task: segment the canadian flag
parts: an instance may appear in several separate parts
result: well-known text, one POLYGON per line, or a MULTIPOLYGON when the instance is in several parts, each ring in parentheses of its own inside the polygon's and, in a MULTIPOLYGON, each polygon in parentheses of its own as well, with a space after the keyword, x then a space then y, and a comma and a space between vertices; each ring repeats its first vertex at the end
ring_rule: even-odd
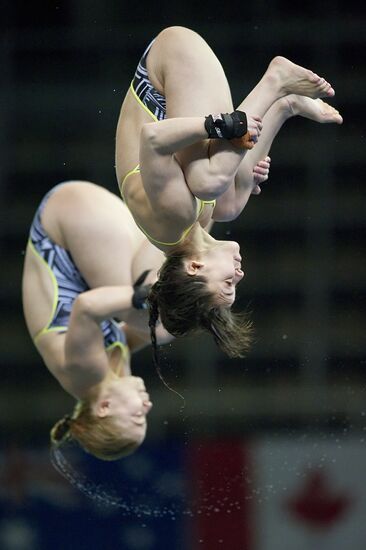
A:
POLYGON ((259 442, 254 449, 257 467, 257 483, 261 493, 256 506, 257 532, 258 549, 263 550, 275 549, 290 550, 366 550, 366 448, 362 441, 355 439, 316 439, 310 440, 301 438, 297 441, 285 440, 270 440, 259 442))
POLYGON ((199 444, 190 454, 194 497, 199 513, 194 515, 192 548, 204 550, 366 550, 366 448, 362 439, 310 438, 302 436, 296 440, 284 438, 262 438, 245 444, 238 442, 208 442, 199 444))

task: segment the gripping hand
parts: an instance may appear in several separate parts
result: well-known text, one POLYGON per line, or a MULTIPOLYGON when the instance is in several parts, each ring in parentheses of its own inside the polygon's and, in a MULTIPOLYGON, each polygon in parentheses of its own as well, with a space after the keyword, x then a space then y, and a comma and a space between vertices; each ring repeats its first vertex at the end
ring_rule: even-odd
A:
POLYGON ((148 284, 147 286, 143 284, 146 278, 151 270, 146 270, 140 275, 136 281, 133 286, 134 292, 132 298, 132 304, 134 308, 139 310, 148 308, 147 301, 146 301, 152 285, 148 284))

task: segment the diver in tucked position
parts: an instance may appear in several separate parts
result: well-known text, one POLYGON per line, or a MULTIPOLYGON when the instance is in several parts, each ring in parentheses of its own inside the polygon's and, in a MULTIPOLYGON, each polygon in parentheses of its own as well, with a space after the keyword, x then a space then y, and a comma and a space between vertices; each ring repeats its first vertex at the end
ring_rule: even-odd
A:
POLYGON ((145 51, 121 108, 116 137, 116 169, 120 191, 138 226, 155 246, 165 254, 165 261, 149 294, 151 337, 156 352, 155 326, 159 315, 166 329, 174 336, 182 336, 199 329, 209 331, 221 349, 232 357, 242 356, 250 343, 251 326, 245 314, 232 312, 231 308, 235 300, 237 285, 244 276, 239 245, 235 242, 215 240, 207 230, 214 221, 231 221, 240 214, 251 195, 260 193, 260 184, 267 179, 270 160, 268 156, 272 141, 287 118, 299 115, 320 122, 343 122, 338 111, 318 98, 333 97, 335 92, 329 83, 311 71, 295 64, 283 57, 275 57, 256 86, 234 112, 229 86, 220 62, 204 40, 193 31, 179 26, 164 29, 145 51))
MULTIPOLYGON (((150 342, 145 298, 163 260, 163 254, 150 243, 136 225, 128 209, 119 198, 103 188, 88 182, 73 181, 57 185, 43 198, 32 223, 26 251, 23 276, 23 305, 26 322, 31 336, 48 369, 67 392, 77 400, 74 412, 56 423, 51 432, 51 444, 56 447, 69 438, 77 440, 84 449, 102 460, 113 460, 133 452, 144 440, 146 432, 146 417, 152 405, 143 380, 130 374, 130 353, 150 342), (126 322, 116 322, 116 318, 126 322)), ((161 343, 171 340, 160 324, 158 332, 161 343)))

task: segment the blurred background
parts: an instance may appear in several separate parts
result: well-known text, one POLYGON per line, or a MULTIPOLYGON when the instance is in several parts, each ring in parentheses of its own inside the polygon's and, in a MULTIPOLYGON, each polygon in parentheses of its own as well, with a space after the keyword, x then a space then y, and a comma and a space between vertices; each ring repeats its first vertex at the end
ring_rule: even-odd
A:
POLYGON ((204 2, 135 2, 65 0, 44 2, 3 1, 0 22, 0 191, 2 207, 0 221, 1 278, 0 359, 0 548, 6 550, 102 549, 151 550, 317 550, 366 549, 366 405, 365 310, 366 266, 364 248, 366 222, 365 179, 366 8, 336 0, 304 5, 282 0, 219 4, 204 2), (118 193, 114 170, 114 135, 120 105, 145 46, 164 26, 186 25, 203 35, 222 62, 232 88, 234 104, 251 90, 274 55, 281 54, 327 78, 337 91, 332 103, 344 117, 344 126, 324 126, 302 119, 290 119, 274 143, 270 178, 259 197, 253 197, 241 217, 233 223, 215 225, 214 236, 239 240, 244 254, 246 277, 237 303, 251 311, 256 333, 255 344, 245 360, 230 360, 217 350, 210 338, 196 337, 177 341, 162 350, 164 377, 185 397, 186 406, 163 386, 154 370, 149 349, 140 352, 133 359, 133 371, 144 378, 155 406, 150 415, 148 438, 137 454, 116 464, 100 463, 71 448, 67 458, 79 473, 117 493, 117 506, 105 506, 83 496, 51 467, 48 452, 49 429, 57 419, 70 410, 72 402, 48 373, 30 340, 23 319, 20 290, 23 256, 32 217, 41 197, 54 185, 67 179, 87 179, 118 193))

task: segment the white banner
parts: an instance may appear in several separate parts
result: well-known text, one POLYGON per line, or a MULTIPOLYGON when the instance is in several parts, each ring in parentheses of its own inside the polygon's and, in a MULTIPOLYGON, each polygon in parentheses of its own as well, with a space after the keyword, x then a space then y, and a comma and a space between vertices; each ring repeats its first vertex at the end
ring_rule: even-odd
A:
POLYGON ((366 550, 366 445, 361 435, 359 439, 322 438, 316 439, 300 436, 297 440, 275 438, 259 440, 252 448, 252 456, 256 490, 255 506, 256 538, 255 550, 366 550))

